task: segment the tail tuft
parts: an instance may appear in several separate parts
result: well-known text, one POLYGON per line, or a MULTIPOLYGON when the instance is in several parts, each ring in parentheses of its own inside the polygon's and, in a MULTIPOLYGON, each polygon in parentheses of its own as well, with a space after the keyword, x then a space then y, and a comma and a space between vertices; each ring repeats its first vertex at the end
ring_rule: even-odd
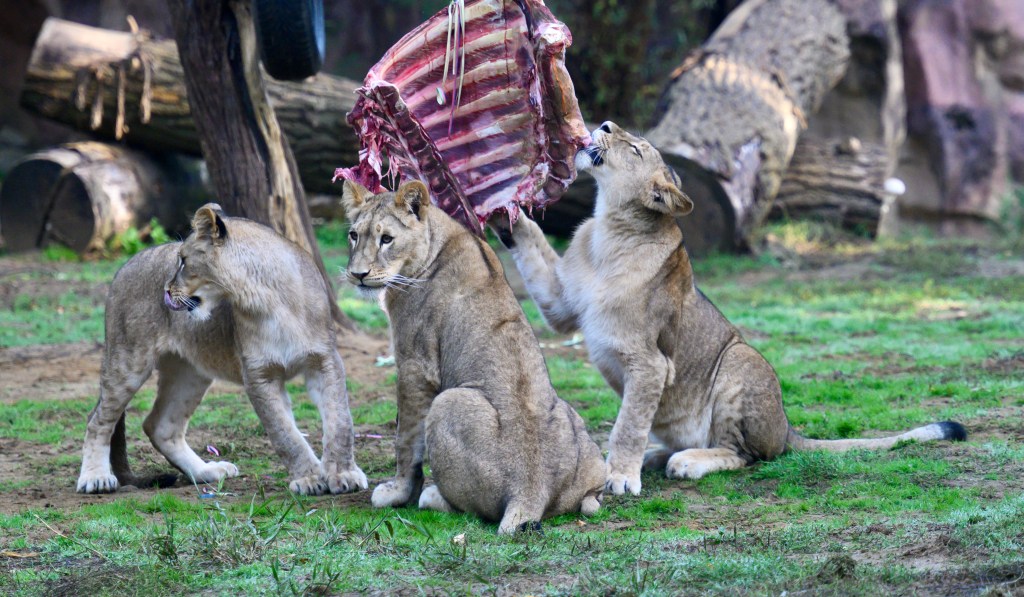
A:
POLYGON ((966 428, 960 423, 953 421, 945 421, 936 423, 941 429, 943 438, 952 441, 966 441, 968 434, 966 428))

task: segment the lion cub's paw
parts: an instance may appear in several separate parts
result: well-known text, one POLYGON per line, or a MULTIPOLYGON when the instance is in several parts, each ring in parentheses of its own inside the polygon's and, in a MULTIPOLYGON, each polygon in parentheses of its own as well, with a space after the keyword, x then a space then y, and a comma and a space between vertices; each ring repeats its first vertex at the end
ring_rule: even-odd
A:
POLYGON ((641 490, 641 482, 639 474, 610 473, 606 485, 606 490, 614 495, 622 495, 628 492, 634 495, 639 495, 641 490))
POLYGON ((237 477, 240 473, 236 465, 226 461, 221 461, 217 462, 207 462, 200 468, 193 472, 192 477, 196 483, 217 483, 227 478, 237 477))
POLYGON ((330 491, 333 494, 347 493, 367 489, 368 485, 367 479, 363 471, 358 466, 350 470, 338 473, 328 474, 324 476, 330 491))
POLYGON ((449 513, 455 512, 455 510, 445 498, 441 494, 436 485, 431 485, 422 491, 419 501, 419 508, 432 510, 449 513))
POLYGON ((114 492, 119 488, 119 483, 116 477, 112 474, 104 474, 88 475, 83 473, 80 477, 77 483, 77 492, 89 494, 110 493, 114 492))
POLYGON ((330 490, 327 480, 318 475, 310 475, 293 479, 289 483, 289 488, 292 492, 300 495, 311 496, 323 495, 330 490))
POLYGON ((593 516, 600 508, 601 504, 597 497, 592 495, 588 495, 583 498, 580 509, 581 514, 585 516, 593 516))
POLYGON ((394 480, 378 485, 375 489, 371 497, 371 502, 374 507, 378 508, 403 506, 408 503, 411 498, 412 490, 411 484, 405 481, 398 480, 394 480))
POLYGON ((707 461, 695 458, 685 450, 676 453, 669 459, 666 465, 665 473, 668 478, 697 480, 701 478, 710 472, 709 465, 707 461))

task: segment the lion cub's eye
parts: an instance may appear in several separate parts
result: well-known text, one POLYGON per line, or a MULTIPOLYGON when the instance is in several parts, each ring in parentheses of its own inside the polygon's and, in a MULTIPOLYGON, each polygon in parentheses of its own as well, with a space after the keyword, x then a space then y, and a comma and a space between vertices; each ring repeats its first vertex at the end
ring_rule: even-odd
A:
POLYGON ((386 235, 381 235, 380 242, 382 246, 388 244, 389 244, 394 240, 392 236, 384 234, 386 235))
POLYGON ((356 242, 358 238, 358 233, 354 230, 350 230, 349 235, 349 237, 352 242, 356 242))
POLYGON ((634 145, 631 145, 631 148, 636 155, 642 159, 642 155, 640 150, 638 146, 634 145))

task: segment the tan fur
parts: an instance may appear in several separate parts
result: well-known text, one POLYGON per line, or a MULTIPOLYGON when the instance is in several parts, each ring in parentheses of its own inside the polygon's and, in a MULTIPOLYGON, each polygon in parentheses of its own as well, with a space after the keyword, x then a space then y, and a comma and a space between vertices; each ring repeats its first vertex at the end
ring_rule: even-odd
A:
POLYGON ((622 405, 610 437, 608 491, 639 494, 641 466, 664 468, 670 477, 697 478, 716 470, 738 469, 754 461, 773 458, 788 448, 848 449, 852 447, 886 447, 901 439, 958 438, 964 430, 956 423, 932 424, 888 439, 831 441, 807 440, 791 430, 782 407, 780 386, 773 369, 694 285, 691 266, 675 216, 690 213, 693 204, 680 189, 678 176, 665 165, 659 153, 645 140, 606 122, 593 133, 594 145, 577 154, 577 167, 591 170, 599 186, 594 217, 580 226, 562 259, 549 247, 538 225, 523 216, 509 231, 507 221, 498 217, 491 223, 510 250, 528 289, 550 326, 562 332, 582 329, 593 362, 622 399, 622 405), (667 447, 643 456, 650 433, 667 447))
POLYGON ((351 224, 350 262, 345 277, 363 293, 377 296, 389 317, 398 373, 398 432, 396 446, 397 476, 376 488, 371 499, 375 507, 399 506, 418 501, 421 508, 467 511, 499 523, 500 534, 533 525, 546 517, 577 510, 589 515, 597 510, 606 477, 606 466, 577 413, 553 392, 538 344, 491 248, 428 202, 426 186, 416 181, 402 185, 397 192, 371 195, 357 184, 346 182, 342 199, 351 224), (427 454, 436 487, 423 490, 423 461, 427 454))
POLYGON ((214 378, 242 384, 274 447, 289 471, 291 490, 301 494, 341 493, 367 488, 367 479, 354 461, 352 425, 342 362, 336 348, 334 326, 322 278, 308 253, 266 227, 244 219, 224 217, 215 203, 199 208, 193 222, 194 232, 183 242, 161 245, 138 254, 121 267, 110 287, 106 307, 106 341, 99 401, 88 421, 78 491, 86 493, 112 492, 128 474, 122 433, 117 434, 117 445, 111 446, 111 436, 129 401, 154 370, 159 370, 157 397, 143 427, 155 447, 175 466, 196 482, 212 483, 240 474, 231 462, 204 462, 184 441, 188 421, 214 378), (295 424, 284 382, 301 373, 323 420, 323 461, 319 460, 295 424))

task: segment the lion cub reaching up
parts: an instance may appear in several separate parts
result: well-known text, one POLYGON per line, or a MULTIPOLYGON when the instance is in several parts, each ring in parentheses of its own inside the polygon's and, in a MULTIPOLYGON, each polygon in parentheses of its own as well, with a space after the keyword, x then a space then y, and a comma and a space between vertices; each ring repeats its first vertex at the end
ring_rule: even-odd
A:
POLYGON ((290 478, 289 489, 300 494, 342 493, 367 488, 367 478, 354 461, 352 428, 343 365, 336 348, 334 326, 324 281, 310 255, 269 228, 244 219, 225 217, 215 203, 200 207, 193 219, 194 232, 184 241, 155 247, 133 257, 117 273, 108 292, 105 321, 106 336, 99 401, 88 420, 78 492, 109 493, 133 479, 127 464, 123 428, 125 407, 154 370, 159 370, 157 397, 143 425, 147 436, 168 461, 197 483, 214 483, 240 473, 231 462, 204 462, 184 441, 188 422, 214 378, 242 384, 279 457, 286 463, 290 478), (319 460, 295 424, 284 382, 301 373, 323 420, 323 461, 319 460))
POLYGON ((781 388, 774 370, 695 286, 690 261, 674 216, 688 214, 694 206, 681 190, 679 177, 664 163, 659 152, 646 141, 607 121, 592 133, 593 143, 576 154, 577 168, 592 172, 598 185, 594 217, 580 225, 562 259, 549 247, 538 225, 523 216, 510 228, 501 216, 490 222, 512 255, 530 293, 550 326, 563 333, 581 328, 593 362, 623 401, 610 437, 608 490, 615 494, 641 492, 641 468, 663 468, 669 477, 696 479, 714 471, 738 469, 754 461, 774 458, 787 449, 818 449, 885 448, 901 440, 965 439, 966 433, 961 424, 950 422, 930 424, 893 437, 828 441, 803 438, 789 426, 781 401, 781 388), (667 447, 644 455, 649 433, 667 447))
POLYGON ((589 437, 580 416, 554 393, 536 339, 490 247, 430 203, 425 185, 417 181, 402 184, 397 191, 374 195, 354 182, 345 182, 342 202, 351 225, 348 280, 366 296, 376 296, 389 317, 398 374, 397 478, 377 486, 371 497, 374 507, 399 506, 418 500, 420 508, 473 512, 487 520, 500 521, 499 534, 537 526, 542 518, 579 510, 587 516, 598 510, 607 470, 597 445, 589 437), (423 489, 425 454, 428 458, 436 485, 423 489))

